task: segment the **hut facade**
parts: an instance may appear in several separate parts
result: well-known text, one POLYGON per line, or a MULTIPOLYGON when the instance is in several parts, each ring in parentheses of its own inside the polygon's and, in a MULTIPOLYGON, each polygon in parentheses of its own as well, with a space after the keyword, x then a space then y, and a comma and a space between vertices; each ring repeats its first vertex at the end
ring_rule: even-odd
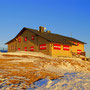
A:
POLYGON ((45 33, 44 28, 45 27, 41 27, 40 25, 39 30, 32 29, 28 28, 24 28, 11 40, 6 43, 8 46, 8 52, 23 51, 41 52, 48 55, 55 56, 65 56, 72 57, 73 54, 80 54, 85 55, 84 46, 84 44, 87 44, 83 42, 74 38, 64 36, 57 34, 51 33, 50 31, 46 31, 45 33))

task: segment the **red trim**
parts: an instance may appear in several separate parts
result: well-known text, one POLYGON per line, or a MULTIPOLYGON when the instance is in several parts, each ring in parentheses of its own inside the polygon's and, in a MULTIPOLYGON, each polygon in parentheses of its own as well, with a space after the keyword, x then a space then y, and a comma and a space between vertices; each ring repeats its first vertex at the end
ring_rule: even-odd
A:
POLYGON ((79 46, 79 42, 78 41, 77 46, 79 46))
POLYGON ((33 36, 32 34, 32 40, 36 39, 35 38, 34 34, 33 36))
POLYGON ((73 44, 76 44, 76 42, 73 42, 73 44))
POLYGON ((27 51, 27 47, 24 47, 24 51, 27 51))
POLYGON ((61 50, 61 45, 59 44, 54 44, 54 49, 61 50))
POLYGON ((78 49, 77 52, 77 54, 81 54, 82 51, 78 49))
POLYGON ((20 51, 20 48, 18 48, 18 51, 20 51))
POLYGON ((34 46, 31 46, 30 49, 30 51, 34 51, 34 46))
POLYGON ((69 51, 70 50, 70 46, 68 45, 63 45, 63 50, 69 51))
POLYGON ((40 50, 45 50, 46 48, 46 44, 40 44, 40 50))
POLYGON ((18 42, 21 42, 21 38, 20 39, 19 37, 18 42))
POLYGON ((27 41, 27 37, 25 37, 24 40, 27 41))

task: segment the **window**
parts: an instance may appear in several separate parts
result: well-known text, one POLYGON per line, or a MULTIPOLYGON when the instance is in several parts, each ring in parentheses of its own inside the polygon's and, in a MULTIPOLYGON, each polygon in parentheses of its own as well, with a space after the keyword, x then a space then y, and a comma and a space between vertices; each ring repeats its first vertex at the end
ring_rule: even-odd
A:
POLYGON ((68 51, 70 50, 70 46, 68 45, 63 45, 63 50, 68 51))
POLYGON ((24 41, 27 41, 27 37, 26 38, 25 36, 24 41))
POLYGON ((31 46, 30 49, 30 51, 34 51, 34 46, 31 46))
POLYGON ((27 51, 27 47, 26 48, 25 46, 24 51, 27 51))
POLYGON ((76 44, 76 42, 73 42, 73 44, 76 44))
POLYGON ((18 48, 18 51, 20 51, 20 48, 18 48))
POLYGON ((34 34, 33 36, 32 34, 32 40, 36 39, 35 38, 34 34))
POLYGON ((21 38, 19 38, 18 40, 19 44, 21 42, 21 38))
POLYGON ((59 44, 54 44, 54 49, 59 50, 61 50, 61 45, 59 44))
POLYGON ((40 44, 40 50, 45 50, 46 48, 46 44, 40 44))
POLYGON ((77 52, 77 54, 81 54, 82 51, 78 49, 77 52))
POLYGON ((79 46, 79 42, 78 41, 77 46, 79 46))

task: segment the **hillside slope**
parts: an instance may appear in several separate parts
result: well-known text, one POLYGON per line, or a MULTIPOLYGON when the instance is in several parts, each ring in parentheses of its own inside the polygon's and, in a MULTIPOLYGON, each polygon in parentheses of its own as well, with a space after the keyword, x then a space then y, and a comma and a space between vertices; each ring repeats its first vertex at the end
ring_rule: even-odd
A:
MULTIPOLYGON (((69 81, 69 84, 71 84, 72 81, 70 77, 72 77, 74 82, 78 81, 80 79, 81 81, 85 79, 82 79, 81 80, 79 76, 82 75, 81 77, 85 77, 88 76, 88 78, 85 78, 88 80, 87 82, 87 88, 89 87, 88 81, 89 81, 90 81, 90 62, 81 60, 80 58, 67 58, 61 57, 57 58, 42 54, 43 53, 31 52, 16 52, 12 53, 0 53, 0 88, 3 89, 9 88, 14 89, 16 88, 18 90, 28 88, 30 88, 30 84, 32 88, 36 87, 36 89, 43 89, 41 88, 49 89, 54 90, 52 89, 59 90, 57 89, 61 87, 61 90, 64 90, 62 89, 67 88, 68 85, 66 85, 69 81), (37 86, 37 84, 34 85, 32 84, 41 80, 45 80, 48 82, 43 86, 44 85, 38 86, 38 87, 37 86), (62 85, 65 83, 66 87, 62 87, 58 84, 60 84, 62 80, 63 84, 62 85), (54 83, 56 81, 51 81, 56 79, 57 80, 55 84, 54 83), (70 79, 70 83, 69 80, 67 83, 67 79, 70 79), (68 78, 64 77, 68 75, 68 78), (51 85, 53 84, 53 88, 51 85), (77 76, 78 78, 75 77, 77 76), (74 73, 74 77, 73 75, 74 73), (62 78, 64 79, 61 79, 62 78)), ((70 85, 68 86, 72 87, 70 85)), ((86 85, 86 80, 85 83, 86 85)))

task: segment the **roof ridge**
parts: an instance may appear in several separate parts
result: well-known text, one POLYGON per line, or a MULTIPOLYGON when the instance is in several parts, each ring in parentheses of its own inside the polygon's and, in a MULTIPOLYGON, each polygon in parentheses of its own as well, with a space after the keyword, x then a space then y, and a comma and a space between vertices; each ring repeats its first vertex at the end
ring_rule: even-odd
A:
POLYGON ((74 45, 76 45, 70 42, 71 41, 80 42, 85 44, 87 44, 83 42, 74 38, 73 38, 66 36, 58 34, 53 33, 49 33, 45 32, 42 33, 35 29, 24 27, 16 36, 16 37, 15 37, 11 40, 6 43, 6 44, 10 42, 16 38, 19 34, 22 34, 24 30, 29 30, 37 35, 38 35, 48 40, 54 42, 63 43, 66 44, 64 43, 74 45), (48 34, 49 34, 49 35, 48 36, 48 34))

